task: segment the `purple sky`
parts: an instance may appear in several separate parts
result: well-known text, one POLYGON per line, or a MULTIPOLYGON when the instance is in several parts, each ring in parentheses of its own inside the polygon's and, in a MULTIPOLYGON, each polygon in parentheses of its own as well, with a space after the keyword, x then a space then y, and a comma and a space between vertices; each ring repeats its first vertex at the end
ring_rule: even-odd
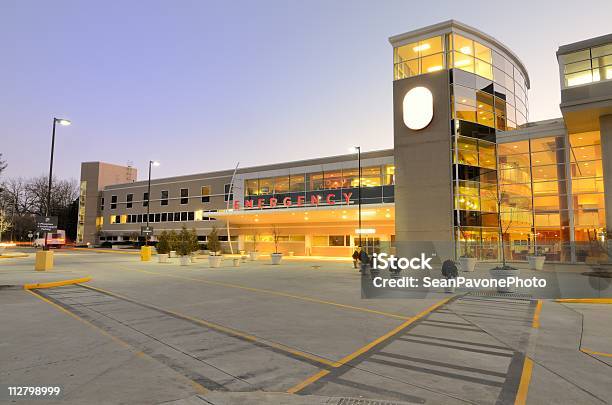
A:
POLYGON ((0 5, 0 65, 0 151, 10 163, 5 176, 32 176, 47 173, 52 116, 71 119, 74 125, 58 129, 55 171, 58 176, 79 178, 80 162, 98 160, 121 164, 132 161, 143 179, 148 159, 158 159, 163 163, 153 173, 157 177, 233 168, 238 160, 244 166, 346 153, 349 145, 360 144, 364 150, 392 148, 392 50, 387 37, 452 18, 478 28, 505 43, 522 59, 531 75, 530 120, 559 117, 559 83, 555 52, 559 45, 609 33, 612 4, 609 0, 590 0, 584 9, 575 1, 461 1, 296 1, 127 1, 1 0, 0 5))

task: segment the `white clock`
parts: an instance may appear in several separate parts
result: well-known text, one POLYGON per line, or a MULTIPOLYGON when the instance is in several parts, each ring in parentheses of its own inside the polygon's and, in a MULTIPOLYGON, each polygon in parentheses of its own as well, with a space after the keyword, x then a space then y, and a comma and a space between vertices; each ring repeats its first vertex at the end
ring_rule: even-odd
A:
POLYGON ((420 130, 426 127, 433 119, 433 96, 430 90, 425 87, 420 86, 413 88, 406 93, 403 100, 403 119, 406 126, 413 130, 420 130))

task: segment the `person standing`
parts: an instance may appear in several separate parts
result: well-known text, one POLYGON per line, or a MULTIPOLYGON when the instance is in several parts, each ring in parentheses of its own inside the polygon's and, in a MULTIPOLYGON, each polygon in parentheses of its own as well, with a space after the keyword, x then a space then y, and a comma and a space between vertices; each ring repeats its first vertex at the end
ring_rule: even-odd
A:
POLYGON ((364 274, 367 270, 369 262, 369 256, 367 253, 365 249, 361 248, 359 257, 360 263, 360 271, 364 274))
POLYGON ((355 250, 352 255, 353 263, 355 269, 357 269, 358 262, 359 260, 361 247, 359 246, 355 248, 355 250))

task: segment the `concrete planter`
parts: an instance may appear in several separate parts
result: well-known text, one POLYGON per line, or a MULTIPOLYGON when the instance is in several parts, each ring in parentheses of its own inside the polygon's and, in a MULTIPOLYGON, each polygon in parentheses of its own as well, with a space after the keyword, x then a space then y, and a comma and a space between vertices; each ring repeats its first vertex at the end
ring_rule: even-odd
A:
MULTIPOLYGON (((490 270, 490 273, 493 278, 497 280, 504 279, 511 277, 518 277, 520 273, 520 269, 509 268, 507 269, 495 268, 490 270)), ((496 292, 503 293, 512 293, 516 292, 515 287, 511 286, 504 287, 498 287, 496 292)))
POLYGON ((529 265, 529 269, 534 270, 542 270, 546 257, 544 256, 533 256, 529 255, 531 256, 527 256, 528 263, 529 265))
POLYGON ((477 262, 476 258, 464 257, 460 257, 459 260, 460 266, 462 271, 467 272, 472 272, 475 270, 475 266, 477 262))
POLYGON ((231 261, 233 262, 233 267, 239 267, 240 265, 240 260, 239 258, 235 258, 231 261))
POLYGON ((248 256, 246 255, 242 255, 241 257, 241 261, 242 263, 246 263, 247 262, 248 256))
POLYGON ((169 255, 167 254, 157 254, 159 264, 160 263, 168 263, 169 261, 169 255))
POLYGON ((257 260, 259 253, 256 251, 251 251, 253 252, 249 252, 249 259, 250 261, 254 261, 257 260))
POLYGON ((209 255, 208 260, 209 258, 209 264, 211 268, 216 268, 220 267, 222 260, 222 256, 218 255, 209 255))
POLYGON ((187 266, 189 265, 191 261, 189 256, 180 256, 180 265, 183 266, 187 266))
POLYGON ((169 253, 169 257, 172 258, 176 258, 177 256, 176 251, 172 250, 169 253))
POLYGON ((196 263, 196 256, 197 255, 193 254, 189 256, 190 258, 191 263, 196 263))
POLYGON ((271 256, 271 261, 273 265, 279 265, 281 262, 283 255, 282 253, 272 253, 271 256))

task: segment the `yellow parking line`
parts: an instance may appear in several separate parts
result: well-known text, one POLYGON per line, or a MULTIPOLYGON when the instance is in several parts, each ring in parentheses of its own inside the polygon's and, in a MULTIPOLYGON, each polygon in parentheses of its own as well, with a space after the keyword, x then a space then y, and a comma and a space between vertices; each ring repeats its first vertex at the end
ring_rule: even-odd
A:
POLYGON ((580 350, 584 353, 594 355, 606 357, 612 357, 612 353, 606 353, 602 352, 594 351, 587 349, 581 348, 580 350))
MULTIPOLYGON (((452 297, 440 301, 407 320, 407 321, 371 342, 338 361, 334 367, 341 367, 350 361, 367 352, 388 339, 397 334, 415 322, 448 302, 452 297)), ((331 371, 325 370, 320 370, 320 371, 286 391, 289 393, 297 393, 309 385, 317 381, 321 378, 327 375, 331 371)))
POLYGON ((526 356, 523 366, 522 373, 519 386, 515 400, 515 405, 523 405, 526 403, 528 391, 532 374, 533 362, 530 358, 526 356))
POLYGON ((22 287, 26 290, 35 289, 41 289, 50 288, 68 285, 84 283, 93 279, 90 277, 85 277, 83 278, 66 280, 53 282, 43 283, 36 283, 26 284, 22 287))
POLYGON ((612 304, 612 298, 583 298, 577 299, 557 299, 554 301, 561 303, 574 303, 595 304, 612 304))
MULTIPOLYGON (((213 329, 232 335, 236 336, 249 341, 261 343, 284 352, 322 364, 332 367, 336 367, 339 365, 337 362, 330 360, 278 343, 268 341, 232 328, 227 327, 208 321, 166 309, 158 307, 154 305, 146 303, 146 306, 168 313, 172 314, 178 317, 184 318, 213 329)), ((119 294, 88 285, 86 288, 94 290, 122 299, 130 301, 138 302, 138 301, 128 297, 123 296, 119 294)))
POLYGON ((406 316, 382 311, 379 311, 363 307, 359 307, 310 297, 291 294, 272 290, 256 288, 222 282, 218 282, 182 276, 163 274, 144 270, 130 269, 131 270, 173 278, 182 279, 231 288, 241 289, 248 291, 273 295, 321 304, 328 305, 351 310, 375 314, 398 319, 406 320, 411 318, 406 316))
POLYGON ((330 373, 330 371, 326 370, 321 370, 315 374, 311 376, 307 379, 287 390, 287 393, 294 394, 300 391, 304 388, 330 373))
MULTIPOLYGON (((84 319, 74 313, 44 297, 28 289, 26 291, 64 313, 81 322, 97 330, 112 340, 125 348, 132 350, 133 349, 128 343, 113 335, 103 329, 84 319)), ((196 391, 203 394, 208 392, 208 390, 200 384, 177 372, 178 375, 192 385, 196 391)), ((139 357, 145 357, 152 361, 157 361, 141 351, 133 351, 133 354, 139 357)))
POLYGON ((532 327, 535 328, 539 328, 540 326, 540 315, 542 307, 542 300, 537 300, 537 304, 535 309, 533 318, 532 323, 532 327))

